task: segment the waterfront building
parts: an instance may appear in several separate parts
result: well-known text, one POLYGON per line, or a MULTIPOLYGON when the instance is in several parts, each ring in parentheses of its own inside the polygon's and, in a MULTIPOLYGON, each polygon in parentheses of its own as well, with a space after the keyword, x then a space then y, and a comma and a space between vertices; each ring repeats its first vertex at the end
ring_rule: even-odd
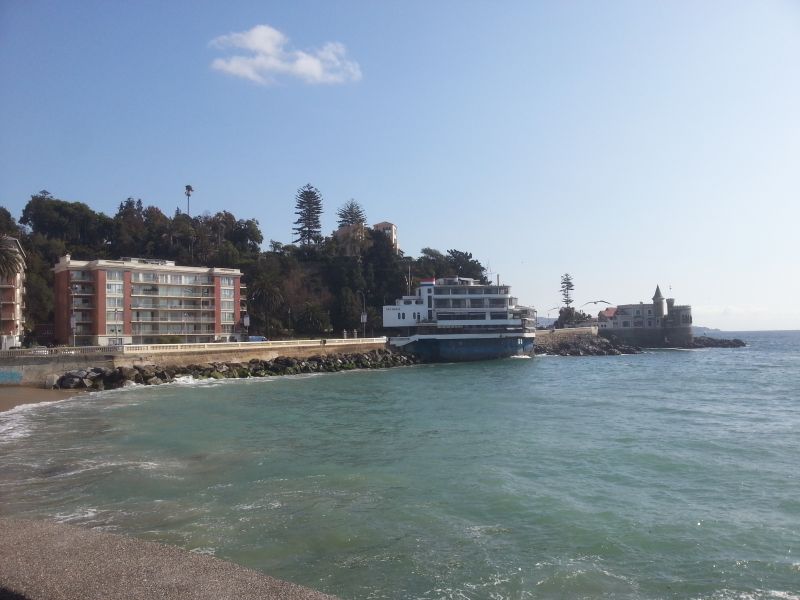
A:
POLYGON ((84 261, 73 260, 70 255, 64 255, 55 266, 55 341, 60 344, 79 345, 96 345, 147 344, 176 342, 187 343, 201 343, 217 341, 234 341, 242 338, 245 333, 241 325, 245 295, 241 283, 241 273, 238 269, 182 266, 166 260, 134 258, 84 261))
MULTIPOLYGON (((16 273, 7 277, 0 277, 0 349, 4 350, 21 345, 24 329, 24 293, 25 275, 24 267, 16 273)), ((25 254, 17 238, 11 238, 14 242, 18 253, 24 258, 25 254)))
POLYGON ((604 309, 598 313, 598 333, 606 337, 616 337, 627 343, 642 346, 655 346, 684 345, 692 341, 692 317, 690 305, 675 305, 675 298, 664 298, 659 286, 657 286, 651 304, 640 302, 636 304, 624 304, 604 309))
POLYGON ((414 354, 426 361, 455 361, 478 360, 532 354, 534 348, 536 315, 534 309, 518 305, 517 298, 512 296, 508 285, 482 283, 474 279, 461 277, 447 277, 436 279, 423 279, 414 294, 401 297, 392 305, 383 306, 383 327, 398 329, 399 335, 390 338, 389 344, 414 354))

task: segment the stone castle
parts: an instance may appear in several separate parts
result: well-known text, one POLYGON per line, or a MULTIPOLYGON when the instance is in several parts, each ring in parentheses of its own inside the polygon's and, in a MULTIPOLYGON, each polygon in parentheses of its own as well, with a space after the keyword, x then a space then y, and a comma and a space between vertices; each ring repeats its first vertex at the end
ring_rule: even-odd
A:
POLYGON ((625 343, 637 346, 654 347, 686 346, 691 344, 693 338, 691 305, 676 305, 674 298, 665 298, 657 285, 652 304, 639 303, 635 304, 626 304, 608 308, 598 313, 598 334, 608 338, 616 338, 625 343))

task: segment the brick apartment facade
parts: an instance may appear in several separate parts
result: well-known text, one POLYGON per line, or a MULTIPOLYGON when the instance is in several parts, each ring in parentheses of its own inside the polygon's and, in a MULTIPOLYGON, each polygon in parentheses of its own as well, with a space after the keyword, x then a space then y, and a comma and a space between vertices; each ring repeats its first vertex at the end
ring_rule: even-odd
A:
POLYGON ((183 343, 203 343, 221 340, 242 339, 241 318, 244 314, 241 273, 238 269, 177 266, 174 261, 134 258, 115 260, 75 261, 65 254, 55 266, 55 340, 57 344, 89 345, 153 344, 179 340, 183 343))

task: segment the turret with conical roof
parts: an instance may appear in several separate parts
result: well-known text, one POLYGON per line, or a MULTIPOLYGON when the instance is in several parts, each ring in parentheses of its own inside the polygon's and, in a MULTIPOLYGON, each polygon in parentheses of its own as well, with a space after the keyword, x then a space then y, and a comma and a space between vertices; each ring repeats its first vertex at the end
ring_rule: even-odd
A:
POLYGON ((661 293, 659 285, 657 285, 653 298, 654 312, 656 317, 662 319, 666 316, 667 312, 666 300, 661 293))

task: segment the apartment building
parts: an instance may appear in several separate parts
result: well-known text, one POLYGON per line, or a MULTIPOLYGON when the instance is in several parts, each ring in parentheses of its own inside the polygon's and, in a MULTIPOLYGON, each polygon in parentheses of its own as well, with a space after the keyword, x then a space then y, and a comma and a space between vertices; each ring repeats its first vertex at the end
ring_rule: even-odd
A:
POLYGON ((241 272, 237 269, 178 266, 173 261, 136 258, 109 260, 77 261, 65 254, 55 266, 55 339, 58 344, 85 345, 151 344, 172 342, 201 343, 242 339, 244 332, 241 323, 246 295, 241 284, 241 272))
MULTIPOLYGON (((24 318, 23 314, 24 304, 24 290, 25 276, 24 269, 8 277, 0 277, 0 349, 4 350, 20 346, 24 332, 24 318)), ((24 258, 24 253, 18 239, 12 238, 20 255, 24 258)))

